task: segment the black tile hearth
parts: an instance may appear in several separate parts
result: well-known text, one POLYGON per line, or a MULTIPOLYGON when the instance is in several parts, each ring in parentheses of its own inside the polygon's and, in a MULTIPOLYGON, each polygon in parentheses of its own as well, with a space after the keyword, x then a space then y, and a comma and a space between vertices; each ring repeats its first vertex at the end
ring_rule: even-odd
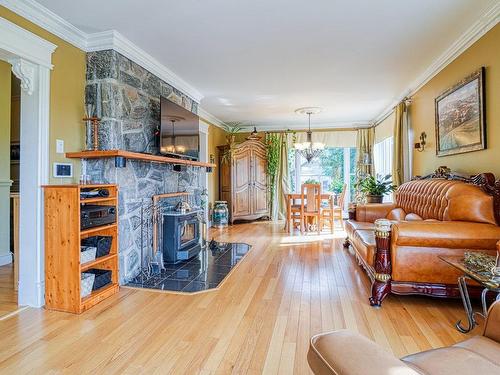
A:
POLYGON ((221 243, 212 240, 209 245, 196 256, 187 261, 176 264, 169 263, 165 263, 165 269, 156 274, 149 274, 145 271, 124 286, 191 293, 217 288, 224 279, 239 261, 247 254, 251 247, 250 245, 242 243, 221 243))

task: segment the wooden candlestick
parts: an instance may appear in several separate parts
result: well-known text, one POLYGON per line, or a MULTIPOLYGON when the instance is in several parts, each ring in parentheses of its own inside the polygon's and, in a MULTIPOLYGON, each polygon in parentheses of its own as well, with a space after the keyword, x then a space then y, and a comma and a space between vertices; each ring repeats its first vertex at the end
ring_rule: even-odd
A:
POLYGON ((93 116, 94 117, 84 117, 83 120, 84 121, 88 122, 89 120, 92 124, 93 128, 93 137, 92 135, 93 141, 93 151, 97 151, 98 149, 98 127, 101 119, 93 116))

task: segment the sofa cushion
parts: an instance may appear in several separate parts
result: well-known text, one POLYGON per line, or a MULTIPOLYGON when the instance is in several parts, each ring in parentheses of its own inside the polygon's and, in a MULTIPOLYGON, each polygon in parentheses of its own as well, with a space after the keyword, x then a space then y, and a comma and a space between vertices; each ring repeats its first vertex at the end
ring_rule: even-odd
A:
POLYGON ((419 215, 412 213, 410 213, 406 215, 405 218, 406 221, 422 221, 423 219, 419 215))
POLYGON ((315 375, 353 375, 357 374, 370 375, 384 375, 388 374, 401 375, 418 375, 418 373, 404 364, 404 363, 373 342, 362 336, 347 330, 340 330, 334 332, 326 333, 314 336, 311 340, 308 354, 307 356, 308 362, 315 375))
POLYGON ((399 208, 394 208, 396 209, 391 210, 387 216, 386 218, 390 220, 401 221, 403 221, 405 218, 407 214, 406 213, 403 209, 399 208))
POLYGON ((454 345, 456 347, 460 347, 474 352, 477 354, 481 355, 497 365, 500 366, 500 343, 486 337, 482 336, 474 336, 472 338, 454 345))
POLYGON ((424 374, 454 375, 458 374, 465 375, 498 375, 500 372, 500 366, 492 362, 482 355, 478 354, 473 351, 459 347, 447 347, 445 348, 435 349, 418 353, 402 358, 404 362, 424 374))
POLYGON ((386 218, 387 216, 396 206, 392 203, 384 203, 380 204, 372 204, 358 205, 356 208, 356 221, 361 222, 369 222, 373 223, 376 220, 382 218, 386 218))
POLYGON ((375 227, 373 223, 365 222, 359 222, 351 220, 347 220, 345 224, 345 229, 349 237, 352 237, 355 231, 360 230, 374 230, 375 227))
POLYGON ((351 238, 352 244, 355 250, 361 258, 365 260, 368 265, 373 266, 374 262, 374 257, 376 244, 375 239, 375 235, 373 230, 356 230, 351 238))

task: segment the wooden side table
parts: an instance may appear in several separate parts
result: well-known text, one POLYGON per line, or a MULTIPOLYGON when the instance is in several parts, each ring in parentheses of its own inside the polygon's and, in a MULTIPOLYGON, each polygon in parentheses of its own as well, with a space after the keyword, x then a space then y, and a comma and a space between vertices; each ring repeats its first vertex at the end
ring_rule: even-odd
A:
POLYGON ((460 319, 455 325, 458 330, 463 333, 467 333, 477 326, 476 315, 486 318, 488 309, 486 300, 486 296, 489 291, 497 293, 496 300, 500 300, 500 280, 496 279, 491 275, 487 275, 475 271, 469 268, 464 262, 463 257, 453 256, 440 256, 439 258, 464 273, 458 279, 458 285, 467 318, 467 325, 465 328, 460 319), (483 289, 481 295, 482 312, 473 311, 467 286, 467 280, 472 280, 480 284, 483 289))

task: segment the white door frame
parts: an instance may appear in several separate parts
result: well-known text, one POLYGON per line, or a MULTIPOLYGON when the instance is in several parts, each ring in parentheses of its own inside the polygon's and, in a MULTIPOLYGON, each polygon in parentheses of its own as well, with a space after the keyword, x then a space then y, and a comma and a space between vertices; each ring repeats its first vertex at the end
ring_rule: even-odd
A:
MULTIPOLYGON (((199 125, 199 160, 203 162, 209 162, 208 147, 209 125, 202 120, 200 120, 199 125)), ((202 179, 201 184, 204 189, 208 189, 208 173, 204 171, 202 179)), ((208 202, 205 202, 206 207, 205 208, 205 222, 207 223, 207 227, 210 227, 210 222, 208 212, 208 202)))
POLYGON ((21 81, 20 148, 21 146, 20 171, 19 264, 19 279, 18 304, 39 307, 44 306, 44 257, 43 196, 42 185, 48 184, 49 168, 49 118, 50 96, 50 71, 53 67, 51 63, 52 54, 57 46, 20 27, 5 19, 0 17, 0 59, 6 61, 12 65, 12 71, 21 81))

